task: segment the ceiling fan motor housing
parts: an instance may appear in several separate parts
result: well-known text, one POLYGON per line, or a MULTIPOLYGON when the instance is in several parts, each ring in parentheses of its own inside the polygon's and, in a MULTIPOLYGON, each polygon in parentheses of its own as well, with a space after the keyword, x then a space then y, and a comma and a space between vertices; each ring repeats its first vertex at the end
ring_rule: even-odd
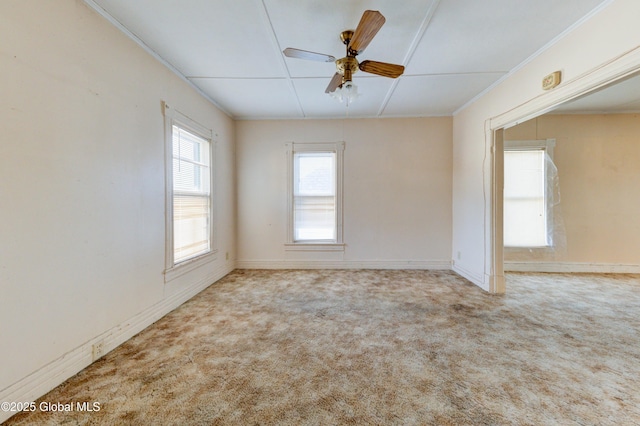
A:
POLYGON ((352 74, 356 72, 359 68, 359 63, 355 57, 348 56, 343 58, 336 60, 336 67, 339 73, 344 76, 344 81, 351 81, 352 77, 352 74))

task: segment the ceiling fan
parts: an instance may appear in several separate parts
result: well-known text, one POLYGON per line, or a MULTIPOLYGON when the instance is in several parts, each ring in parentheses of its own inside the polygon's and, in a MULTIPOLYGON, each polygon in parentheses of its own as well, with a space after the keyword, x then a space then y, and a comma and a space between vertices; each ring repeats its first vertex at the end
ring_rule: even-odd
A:
POLYGON ((325 62, 335 62, 337 70, 326 89, 324 93, 333 94, 338 88, 350 90, 355 87, 352 82, 352 74, 358 70, 390 78, 396 78, 403 74, 404 66, 395 64, 366 60, 360 63, 355 57, 363 52, 386 21, 383 15, 378 11, 366 10, 355 30, 347 30, 340 33, 340 38, 346 46, 346 56, 339 59, 329 55, 292 48, 286 48, 283 52, 286 57, 325 62))

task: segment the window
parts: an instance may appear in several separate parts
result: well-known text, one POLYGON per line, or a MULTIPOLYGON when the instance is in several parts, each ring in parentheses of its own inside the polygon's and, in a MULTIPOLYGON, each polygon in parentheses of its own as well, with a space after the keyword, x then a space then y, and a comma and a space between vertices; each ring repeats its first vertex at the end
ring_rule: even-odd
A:
POLYGON ((336 156, 334 152, 303 152, 294 154, 293 207, 293 224, 294 241, 319 241, 336 242, 336 201, 335 162, 336 156))
POLYGON ((546 141, 506 141, 504 156, 504 245, 508 247, 547 247, 552 245, 551 236, 552 216, 549 212, 553 202, 551 198, 553 194, 549 189, 549 173, 548 162, 552 156, 553 140, 546 141))
POLYGON ((289 222, 287 242, 287 248, 291 250, 303 249, 308 250, 342 250, 342 214, 341 210, 342 186, 342 155, 344 148, 344 143, 327 143, 307 144, 287 143, 289 182, 288 189, 289 213, 289 222))
POLYGON ((167 246, 165 280, 169 280, 210 260, 215 252, 213 242, 213 219, 212 168, 214 147, 212 141, 212 132, 204 127, 165 105, 165 114, 167 137, 167 159, 166 163, 167 211, 167 246))
POLYGON ((174 263, 178 263, 208 252, 210 248, 210 212, 211 208, 210 187, 209 141, 198 136, 174 124, 172 127, 173 163, 173 215, 174 263))

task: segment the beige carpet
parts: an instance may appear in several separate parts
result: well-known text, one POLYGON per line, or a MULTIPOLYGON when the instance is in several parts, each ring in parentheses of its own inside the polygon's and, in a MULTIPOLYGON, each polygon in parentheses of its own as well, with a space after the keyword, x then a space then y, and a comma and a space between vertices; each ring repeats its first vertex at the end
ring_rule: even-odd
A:
POLYGON ((100 412, 41 413, 21 414, 7 421, 8 425, 39 424, 98 424, 103 425, 276 424, 297 425, 378 424, 491 425, 510 424, 553 425, 640 425, 640 276, 627 275, 508 274, 508 295, 500 296, 488 294, 449 271, 287 271, 237 270, 42 398, 46 402, 100 402, 100 412))

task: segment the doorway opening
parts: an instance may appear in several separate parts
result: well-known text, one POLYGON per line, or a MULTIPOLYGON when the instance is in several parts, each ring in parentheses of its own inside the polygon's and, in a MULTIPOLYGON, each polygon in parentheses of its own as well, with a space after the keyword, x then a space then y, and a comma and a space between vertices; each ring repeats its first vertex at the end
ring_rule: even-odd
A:
MULTIPOLYGON (((556 157, 539 171, 529 173, 529 178, 537 174, 548 179, 561 179, 543 189, 543 195, 549 196, 549 191, 556 191, 559 200, 551 199, 552 206, 546 205, 547 217, 540 221, 547 227, 544 241, 538 240, 537 247, 524 245, 516 249, 508 242, 512 236, 506 235, 508 247, 505 247, 505 145, 508 152, 515 140, 524 141, 545 141, 559 138, 550 135, 564 122, 573 121, 589 122, 586 112, 602 115, 607 112, 612 112, 612 104, 616 103, 616 112, 634 113, 637 121, 640 110, 640 90, 630 90, 628 86, 637 84, 640 89, 640 48, 625 55, 624 60, 616 60, 575 81, 570 81, 550 92, 506 113, 488 120, 486 140, 491 141, 490 174, 491 178, 489 203, 490 219, 487 224, 489 231, 485 242, 487 250, 486 268, 490 278, 490 292, 502 293, 506 291, 505 270, 525 270, 545 272, 635 272, 640 260, 628 258, 616 262, 610 259, 602 262, 581 262, 579 257, 571 257, 568 252, 566 231, 563 219, 570 212, 560 213, 565 205, 561 204, 562 196, 562 174, 566 172, 567 154, 575 161, 580 156, 593 159, 603 156, 613 157, 614 164, 602 163, 601 168, 616 168, 615 160, 619 162, 628 159, 623 150, 635 145, 626 145, 621 152, 608 151, 604 153, 593 148, 578 155, 574 149, 573 154, 563 146, 561 159, 556 157), (635 99, 620 97, 620 93, 633 95, 635 99), (555 167, 557 176, 550 176, 549 171, 555 167), (564 166, 558 170, 555 161, 560 161, 564 166), (582 108, 583 112, 579 114, 576 108, 582 108), (587 111, 587 104, 593 110, 587 111)), ((580 174, 568 175, 567 190, 575 191, 576 185, 571 179, 580 179, 580 174)), ((575 242, 576 229, 571 229, 571 243, 580 246, 580 241, 575 242)), ((589 176, 585 180, 598 180, 597 176, 589 176)), ((582 210, 589 207, 583 198, 582 210)), ((573 203, 571 209, 577 209, 580 204, 573 203)), ((508 200, 506 210, 513 209, 508 200)), ((514 194, 507 192, 507 199, 514 194)), ((604 208, 600 215, 607 215, 604 208)), ((557 145, 554 149, 557 157, 558 151, 557 145)))

